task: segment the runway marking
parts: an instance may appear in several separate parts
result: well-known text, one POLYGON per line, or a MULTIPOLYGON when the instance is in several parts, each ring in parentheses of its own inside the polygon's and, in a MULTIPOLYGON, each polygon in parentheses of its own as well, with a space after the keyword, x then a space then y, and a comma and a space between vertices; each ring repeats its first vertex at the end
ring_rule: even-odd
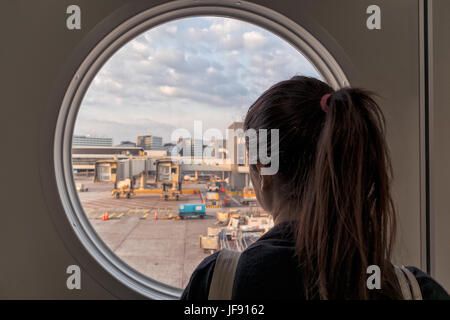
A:
POLYGON ((117 219, 119 219, 126 213, 120 213, 117 217, 117 219))

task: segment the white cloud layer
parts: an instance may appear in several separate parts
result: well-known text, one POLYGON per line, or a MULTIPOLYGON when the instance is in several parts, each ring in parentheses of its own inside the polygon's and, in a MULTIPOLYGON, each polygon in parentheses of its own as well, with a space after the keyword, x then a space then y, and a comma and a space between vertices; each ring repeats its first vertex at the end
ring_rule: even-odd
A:
POLYGON ((81 105, 75 129, 75 134, 89 134, 113 137, 115 145, 124 140, 135 141, 138 134, 150 134, 163 136, 164 142, 168 142, 170 131, 176 128, 186 128, 191 131, 194 120, 203 120, 204 130, 212 127, 223 130, 233 121, 242 120, 248 108, 262 93, 276 82, 290 78, 295 75, 306 75, 319 77, 313 67, 298 51, 283 40, 267 31, 254 25, 234 19, 214 17, 198 17, 176 20, 150 30, 140 35, 124 46, 110 58, 95 77, 81 105))

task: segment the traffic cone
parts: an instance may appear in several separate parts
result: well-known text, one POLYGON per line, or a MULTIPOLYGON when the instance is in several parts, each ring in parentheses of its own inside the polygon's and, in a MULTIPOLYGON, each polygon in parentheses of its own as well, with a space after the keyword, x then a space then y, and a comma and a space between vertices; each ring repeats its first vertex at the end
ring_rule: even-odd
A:
POLYGON ((105 221, 109 219, 108 214, 109 213, 105 212, 103 214, 103 220, 105 221))
POLYGON ((155 210, 154 220, 155 220, 159 219, 157 217, 157 210, 155 210))

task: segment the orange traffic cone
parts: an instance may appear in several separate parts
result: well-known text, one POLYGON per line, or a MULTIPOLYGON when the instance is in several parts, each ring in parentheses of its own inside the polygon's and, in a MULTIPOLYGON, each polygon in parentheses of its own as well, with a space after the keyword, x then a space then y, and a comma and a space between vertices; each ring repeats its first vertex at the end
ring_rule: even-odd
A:
POLYGON ((105 221, 109 219, 108 214, 109 213, 105 212, 103 214, 103 220, 105 221))
POLYGON ((157 210, 155 210, 154 220, 155 220, 159 219, 157 217, 157 210))

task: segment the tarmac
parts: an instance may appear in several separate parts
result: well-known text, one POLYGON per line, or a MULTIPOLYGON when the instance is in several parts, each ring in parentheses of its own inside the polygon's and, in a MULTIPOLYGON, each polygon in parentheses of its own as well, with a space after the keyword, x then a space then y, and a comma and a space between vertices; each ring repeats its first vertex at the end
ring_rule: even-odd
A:
MULTIPOLYGON (((159 194, 138 194, 132 199, 114 199, 111 195, 112 184, 98 183, 93 183, 91 179, 76 179, 76 182, 81 182, 88 188, 88 192, 78 192, 79 198, 92 225, 100 237, 111 250, 126 263, 139 272, 153 279, 177 288, 185 288, 193 271, 203 259, 210 255, 210 251, 206 253, 200 247, 199 235, 206 235, 208 227, 216 227, 215 211, 221 209, 207 209, 208 216, 203 219, 196 218, 180 220, 176 219, 178 212, 178 205, 184 203, 201 203, 200 195, 196 194, 183 195, 183 199, 179 201, 167 201, 161 200, 159 194), (108 214, 108 220, 103 220, 104 213, 108 214)), ((205 184, 189 185, 189 188, 206 188, 205 184)))

